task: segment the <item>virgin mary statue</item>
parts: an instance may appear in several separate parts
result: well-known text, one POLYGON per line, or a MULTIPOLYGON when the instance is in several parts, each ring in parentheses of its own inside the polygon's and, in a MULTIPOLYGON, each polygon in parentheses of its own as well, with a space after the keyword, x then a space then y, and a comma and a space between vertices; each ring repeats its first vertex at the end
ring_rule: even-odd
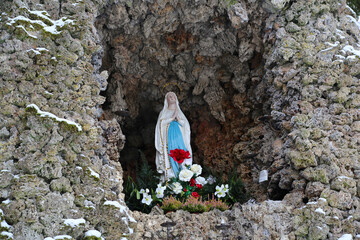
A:
POLYGON ((159 115, 156 126, 155 131, 156 162, 157 170, 161 175, 161 181, 164 182, 173 177, 177 177, 182 167, 186 164, 191 165, 192 163, 192 150, 190 144, 190 126, 188 120, 180 109, 178 100, 176 94, 172 92, 169 92, 165 95, 164 106, 159 115), (169 156, 171 150, 175 149, 182 149, 190 152, 190 158, 184 160, 180 167, 178 164, 173 158, 169 156))

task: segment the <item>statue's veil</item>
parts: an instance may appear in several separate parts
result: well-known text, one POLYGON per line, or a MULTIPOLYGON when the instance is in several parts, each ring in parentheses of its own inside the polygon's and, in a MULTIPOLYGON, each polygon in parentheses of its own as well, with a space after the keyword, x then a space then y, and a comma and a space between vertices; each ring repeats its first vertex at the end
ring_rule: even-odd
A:
MULTIPOLYGON (((160 113, 158 119, 158 123, 161 118, 162 118, 166 111, 169 111, 168 108, 167 96, 172 93, 174 92, 169 92, 167 93, 166 94, 164 100, 164 106, 161 112, 160 113)), ((180 118, 185 120, 185 121, 189 126, 189 123, 187 119, 183 113, 180 108, 178 99, 175 93, 174 93, 176 100, 176 107, 178 111, 178 114, 180 118)))
MULTIPOLYGON (((176 106, 178 113, 179 119, 183 120, 184 134, 185 135, 183 139, 186 147, 187 149, 190 153, 191 158, 189 161, 190 165, 192 162, 192 151, 190 143, 190 134, 191 134, 190 130, 190 126, 188 121, 186 117, 180 108, 178 99, 175 93, 174 94, 176 99, 176 106)), ((160 120, 167 117, 171 116, 173 112, 173 110, 169 110, 168 107, 167 97, 170 93, 174 93, 172 92, 168 92, 165 96, 164 101, 164 106, 162 110, 159 114, 159 115, 156 126, 155 135, 155 146, 158 151, 162 154, 163 154, 162 150, 159 143, 160 134, 159 133, 160 120)))

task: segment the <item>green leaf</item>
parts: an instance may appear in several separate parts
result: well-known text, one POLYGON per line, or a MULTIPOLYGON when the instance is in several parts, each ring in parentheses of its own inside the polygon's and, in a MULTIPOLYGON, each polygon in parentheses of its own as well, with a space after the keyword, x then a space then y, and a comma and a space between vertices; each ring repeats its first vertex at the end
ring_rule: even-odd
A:
POLYGON ((136 197, 139 201, 140 197, 140 192, 136 190, 136 197))

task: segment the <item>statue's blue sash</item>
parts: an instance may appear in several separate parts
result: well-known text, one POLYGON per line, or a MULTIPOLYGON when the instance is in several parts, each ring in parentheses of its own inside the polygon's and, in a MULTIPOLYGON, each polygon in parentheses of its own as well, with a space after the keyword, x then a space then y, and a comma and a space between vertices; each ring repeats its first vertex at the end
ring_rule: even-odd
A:
MULTIPOLYGON (((170 150, 179 149, 187 150, 185 146, 182 134, 179 126, 182 126, 176 121, 172 121, 169 125, 167 136, 168 152, 168 154, 170 154, 170 150)), ((176 177, 178 177, 179 172, 181 169, 178 164, 173 158, 169 156, 170 163, 173 171, 176 177)))

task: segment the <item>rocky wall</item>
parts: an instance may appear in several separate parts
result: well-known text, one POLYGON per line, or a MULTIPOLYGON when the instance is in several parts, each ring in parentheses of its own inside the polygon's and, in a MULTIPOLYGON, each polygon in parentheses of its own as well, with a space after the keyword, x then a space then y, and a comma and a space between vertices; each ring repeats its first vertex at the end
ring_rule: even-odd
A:
POLYGON ((128 226, 133 220, 122 199, 122 169, 118 160, 119 151, 124 140, 120 127, 116 120, 98 121, 105 98, 99 95, 101 89, 106 82, 106 72, 99 74, 101 46, 93 23, 104 3, 100 1, 28 1, 1 1, 0 6, 0 103, 1 107, 0 120, 0 197, 3 214, 1 218, 8 226, 1 224, 1 239, 34 240, 39 239, 86 239, 86 231, 96 229, 105 239, 119 239, 130 234, 133 230, 128 226))
POLYGON ((63 0, 58 1, 26 0, 0 2, 0 90, 0 163, 1 237, 19 239, 42 239, 46 237, 84 239, 89 230, 97 230, 105 239, 122 239, 134 231, 133 239, 153 238, 164 239, 167 231, 159 226, 163 221, 173 220, 185 224, 185 232, 178 226, 172 232, 178 239, 189 239, 189 233, 195 239, 219 238, 224 235, 235 239, 336 239, 347 234, 360 238, 359 171, 360 114, 359 109, 359 21, 343 1, 287 0, 243 1, 233 4, 227 1, 99 1, 63 0), (127 164, 137 156, 120 151, 124 146, 126 136, 133 149, 142 148, 150 160, 153 126, 162 105, 163 91, 172 90, 175 85, 184 111, 191 123, 196 161, 218 171, 227 171, 226 166, 235 166, 247 184, 249 190, 260 203, 250 202, 223 213, 217 211, 196 215, 180 211, 165 215, 155 210, 149 215, 134 212, 137 225, 123 201, 122 186, 123 171, 118 158, 128 173, 133 166, 127 164), (258 184, 259 170, 268 170, 269 181, 258 184), (217 228, 222 219, 231 227, 224 233, 217 228), (283 200, 279 201, 262 201, 267 198, 283 200))

